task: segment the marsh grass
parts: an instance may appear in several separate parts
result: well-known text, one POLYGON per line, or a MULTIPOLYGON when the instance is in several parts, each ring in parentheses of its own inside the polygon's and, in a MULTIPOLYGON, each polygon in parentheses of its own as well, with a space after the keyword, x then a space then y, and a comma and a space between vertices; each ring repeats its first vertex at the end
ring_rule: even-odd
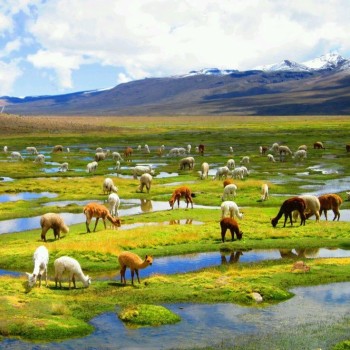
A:
MULTIPOLYGON (((0 183, 0 193, 39 192, 47 191, 58 194, 54 201, 69 200, 92 200, 105 201, 106 197, 102 192, 103 179, 113 173, 114 162, 110 159, 100 162, 96 174, 85 173, 86 164, 93 159, 96 147, 121 151, 128 145, 149 144, 152 154, 134 152, 133 161, 126 165, 132 168, 138 161, 167 163, 156 170, 179 173, 179 177, 161 178, 154 177, 151 193, 137 194, 138 180, 113 176, 120 197, 124 199, 143 198, 155 201, 168 201, 178 182, 188 184, 196 195, 194 204, 216 207, 218 209, 178 209, 144 213, 122 218, 122 224, 155 223, 128 230, 105 228, 99 223, 96 232, 87 234, 85 223, 70 225, 70 232, 55 242, 52 231, 47 233, 50 256, 49 270, 50 286, 26 290, 24 271, 32 272, 32 253, 40 243, 40 229, 0 235, 0 268, 23 272, 23 276, 17 278, 2 276, 0 280, 0 334, 34 340, 48 340, 82 336, 91 332, 92 328, 87 322, 98 313, 115 310, 115 304, 124 307, 147 305, 150 309, 161 303, 192 302, 214 303, 219 302, 230 302, 256 307, 250 293, 259 292, 265 300, 259 307, 292 298, 289 288, 350 280, 350 259, 310 259, 311 273, 291 273, 292 260, 268 261, 259 263, 230 265, 170 276, 156 275, 143 279, 141 284, 123 286, 117 282, 94 281, 94 274, 118 272, 117 255, 123 250, 130 250, 140 255, 151 254, 156 257, 198 252, 241 249, 349 247, 349 223, 341 222, 308 220, 305 226, 294 225, 283 228, 283 218, 274 229, 269 220, 276 215, 282 202, 290 196, 305 192, 303 185, 326 185, 330 179, 340 179, 350 172, 349 155, 345 151, 345 144, 350 132, 350 121, 345 117, 238 118, 234 117, 154 118, 137 117, 129 118, 20 118, 13 116, 0 116, 0 121, 8 123, 8 118, 18 127, 6 133, 1 129, 3 141, 11 150, 22 150, 30 144, 45 151, 50 162, 69 162, 70 171, 66 173, 44 173, 41 167, 33 163, 33 156, 26 155, 23 162, 10 161, 4 153, 0 152, 1 176, 12 177, 16 181, 0 183), (244 219, 238 222, 244 234, 242 240, 222 244, 219 229, 221 196, 223 191, 222 180, 200 180, 198 172, 201 162, 205 160, 214 167, 224 165, 228 159, 234 157, 237 165, 243 155, 250 155, 250 175, 242 181, 235 181, 238 187, 236 201, 244 213, 244 219), (53 261, 61 255, 69 255, 78 259, 85 273, 92 274, 93 284, 86 290, 78 283, 77 290, 55 289, 53 279, 53 261), (164 143, 168 148, 206 143, 205 157, 194 154, 197 163, 193 171, 179 171, 179 158, 160 157, 155 154, 155 149, 164 143), (301 163, 289 158, 284 162, 271 163, 257 152, 260 144, 269 146, 274 142, 288 144, 294 151, 301 144, 308 144, 308 158, 301 163), (264 181, 270 185, 270 199, 264 202, 260 202, 261 185, 264 181), (165 225, 160 223, 185 219, 199 221, 201 225, 165 225), (72 149, 69 153, 52 154, 51 150, 56 143, 72 149), (319 140, 326 144, 326 150, 312 150, 312 143, 319 140), (336 171, 326 175, 309 167, 316 165, 336 171), (234 155, 229 154, 229 146, 234 147, 234 155), (295 173, 309 173, 297 177, 295 173)), ((53 201, 47 197, 35 200, 0 203, 1 220, 42 215, 46 212, 61 212, 82 213, 82 207, 74 204, 63 207, 42 205, 53 201)), ((289 340, 278 334, 282 343, 289 344, 289 340)), ((342 208, 349 208, 349 202, 344 200, 342 208)), ((130 168, 120 173, 130 176, 130 168)), ((147 321, 151 312, 145 311, 147 321)), ((345 199, 344 191, 339 194, 345 199)))

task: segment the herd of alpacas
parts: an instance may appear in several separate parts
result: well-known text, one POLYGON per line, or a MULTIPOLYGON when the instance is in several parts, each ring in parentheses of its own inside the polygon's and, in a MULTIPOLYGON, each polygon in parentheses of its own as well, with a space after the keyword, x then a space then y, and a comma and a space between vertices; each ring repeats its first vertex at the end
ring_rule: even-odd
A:
MULTIPOLYGON (((222 196, 220 228, 222 242, 225 242, 226 230, 230 230, 232 242, 235 235, 238 240, 242 239, 243 235, 236 218, 243 220, 243 215, 235 201, 237 186, 233 179, 242 179, 249 175, 248 165, 251 159, 245 155, 240 162, 240 166, 236 167, 235 160, 230 158, 225 165, 218 168, 213 179, 222 179, 224 188, 222 196)), ((339 209, 343 201, 341 197, 336 194, 327 194, 322 196, 306 195, 296 196, 288 199, 283 202, 277 215, 271 221, 272 226, 276 227, 280 218, 284 216, 284 228, 289 218, 291 226, 300 217, 300 225, 305 225, 306 219, 314 215, 318 222, 323 212, 327 221, 327 211, 331 209, 334 213, 334 220, 339 220, 340 216, 339 209)), ((104 205, 93 202, 86 205, 83 209, 86 219, 86 231, 91 233, 90 226, 91 220, 95 217, 94 233, 100 218, 106 230, 106 219, 115 227, 121 227, 121 222, 118 211, 120 204, 120 199, 117 193, 118 189, 111 178, 106 178, 102 184, 103 193, 108 196, 107 200, 108 208, 104 205)), ((68 256, 62 256, 54 261, 55 279, 55 287, 61 286, 63 273, 68 273, 69 290, 72 284, 76 289, 76 279, 80 280, 85 288, 91 284, 91 278, 84 274, 78 261, 68 256)), ((119 254, 118 259, 120 270, 121 283, 126 284, 125 272, 128 267, 131 272, 131 283, 134 284, 134 273, 140 284, 139 271, 153 264, 153 257, 148 255, 144 259, 133 253, 125 251, 119 254)), ((41 244, 35 251, 33 256, 34 268, 32 273, 27 273, 29 287, 33 287, 38 280, 41 287, 41 276, 45 276, 47 286, 47 269, 49 258, 49 253, 47 248, 41 244)), ((303 145, 294 153, 286 146, 282 146, 274 143, 271 148, 264 146, 258 147, 261 155, 267 155, 268 161, 276 162, 276 156, 280 161, 284 161, 288 155, 299 160, 307 159, 307 146, 303 145)), ((46 234, 49 229, 53 230, 55 239, 60 239, 61 232, 68 233, 69 229, 59 214, 53 213, 47 213, 41 216, 41 239, 46 243, 46 234)), ((136 165, 131 172, 134 179, 140 178, 140 183, 137 192, 143 192, 144 187, 149 193, 155 172, 150 165, 136 165)), ((187 210, 190 204, 193 209, 193 199, 195 195, 188 186, 180 186, 174 190, 169 201, 170 208, 174 209, 175 202, 180 208, 180 199, 184 198, 187 210)), ((179 160, 179 170, 194 170, 195 158, 187 155, 191 152, 191 144, 184 148, 172 148, 166 156, 187 156, 179 160)), ((97 148, 93 162, 87 164, 86 172, 94 172, 100 162, 110 155, 110 151, 97 148)), ((116 170, 120 165, 120 161, 128 161, 134 152, 130 146, 124 150, 123 158, 119 152, 112 152, 112 157, 116 162, 116 170)), ((201 163, 200 179, 208 179, 210 165, 206 162, 201 163)), ((27 147, 27 152, 38 156, 33 162, 45 162, 45 157, 37 152, 36 147, 27 147)), ((261 202, 269 199, 269 187, 265 182, 261 187, 261 202)), ((11 152, 11 159, 23 160, 22 155, 18 152, 11 152)), ((203 144, 196 147, 196 152, 203 156, 205 148, 203 144)), ((314 142, 313 149, 324 149, 322 142, 314 142)), ((53 147, 53 152, 62 152, 64 148, 60 145, 53 147)), ((68 171, 68 163, 62 163, 59 171, 68 171)), ((165 150, 164 144, 157 151, 158 155, 163 155, 165 150)), ((145 145, 145 152, 150 152, 148 145, 145 145)), ((3 152, 8 152, 6 145, 3 152)), ((350 151, 348 144, 346 150, 350 151)), ((233 152, 232 146, 229 152, 233 152)), ((138 146, 139 151, 142 146, 138 146)), ((347 193, 350 198, 350 192, 347 193)))

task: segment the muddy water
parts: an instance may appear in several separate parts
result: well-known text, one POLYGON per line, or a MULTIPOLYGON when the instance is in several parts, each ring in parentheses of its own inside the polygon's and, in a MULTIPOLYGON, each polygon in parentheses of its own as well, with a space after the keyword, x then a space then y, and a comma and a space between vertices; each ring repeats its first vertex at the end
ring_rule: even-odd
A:
POLYGON ((262 308, 255 308, 243 307, 232 304, 170 304, 165 306, 180 316, 182 321, 174 325, 133 329, 128 328, 118 319, 117 314, 118 309, 114 312, 105 313, 90 320, 96 331, 87 337, 59 342, 33 344, 16 340, 5 339, 0 344, 1 349, 16 350, 27 350, 32 349, 41 350, 54 349, 58 350, 77 349, 94 349, 105 350, 113 349, 134 350, 175 349, 190 349, 210 346, 224 348, 229 346, 238 345, 247 349, 258 349, 262 350, 279 349, 330 349, 333 344, 342 339, 348 339, 348 327, 339 328, 337 335, 326 333, 330 324, 342 322, 344 318, 349 316, 350 282, 311 287, 295 288, 291 290, 296 295, 291 299, 282 303, 262 308), (324 332, 330 336, 320 336, 324 332))

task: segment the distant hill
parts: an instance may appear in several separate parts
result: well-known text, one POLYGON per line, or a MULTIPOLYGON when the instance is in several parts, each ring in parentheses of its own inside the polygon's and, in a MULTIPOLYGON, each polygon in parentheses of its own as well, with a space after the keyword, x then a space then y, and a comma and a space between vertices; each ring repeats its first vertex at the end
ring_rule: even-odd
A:
POLYGON ((19 98, 0 96, 0 106, 5 104, 5 112, 24 115, 80 115, 84 116, 137 115, 350 115, 350 61, 334 54, 330 54, 301 64, 287 60, 277 64, 259 67, 254 70, 245 71, 229 70, 224 71, 214 68, 193 71, 186 75, 160 78, 148 78, 118 85, 112 89, 97 91, 86 91, 62 95, 19 98))

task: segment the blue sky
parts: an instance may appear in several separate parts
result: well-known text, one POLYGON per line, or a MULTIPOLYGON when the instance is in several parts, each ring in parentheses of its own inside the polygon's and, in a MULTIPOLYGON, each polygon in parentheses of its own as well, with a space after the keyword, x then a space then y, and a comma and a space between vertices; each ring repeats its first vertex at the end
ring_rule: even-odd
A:
POLYGON ((347 17, 350 12, 350 1, 344 0, 97 0, 0 0, 0 96, 14 96, 53 95, 78 91, 109 88, 121 83, 138 79, 186 74, 190 71, 211 67, 245 70, 261 65, 276 63, 286 58, 300 63, 330 52, 337 52, 345 58, 350 58, 350 22, 347 17))

